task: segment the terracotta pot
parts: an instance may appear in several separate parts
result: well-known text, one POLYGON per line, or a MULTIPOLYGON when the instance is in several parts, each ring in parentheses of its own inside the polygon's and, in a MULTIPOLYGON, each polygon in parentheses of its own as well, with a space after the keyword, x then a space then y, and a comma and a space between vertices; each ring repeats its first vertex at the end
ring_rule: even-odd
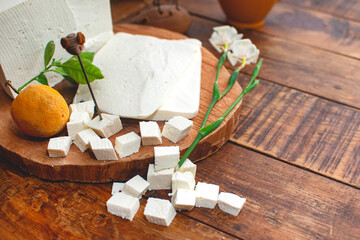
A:
POLYGON ((258 28, 264 24, 264 20, 274 4, 280 0, 218 0, 221 6, 227 17, 227 21, 231 24, 237 27, 244 28, 258 28))

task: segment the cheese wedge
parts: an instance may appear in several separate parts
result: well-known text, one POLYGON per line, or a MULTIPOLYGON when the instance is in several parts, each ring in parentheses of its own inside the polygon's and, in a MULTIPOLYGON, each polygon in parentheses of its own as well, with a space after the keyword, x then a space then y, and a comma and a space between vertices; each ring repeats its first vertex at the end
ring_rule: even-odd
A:
MULTIPOLYGON (((91 83, 95 95, 100 108, 102 111, 123 117, 135 118, 140 119, 148 117, 153 114, 167 103, 178 89, 183 86, 184 75, 187 83, 192 82, 190 79, 197 78, 187 89, 195 88, 195 90, 190 92, 191 97, 188 99, 191 104, 183 103, 189 113, 186 117, 192 117, 196 115, 199 103, 200 87, 200 82, 201 56, 200 52, 201 44, 198 40, 191 39, 179 40, 165 40, 147 36, 118 33, 111 39, 107 43, 95 56, 94 62, 102 71, 104 79, 95 81, 91 83), (195 70, 192 67, 196 68, 196 72, 195 76, 185 76, 189 70, 192 74, 195 70)), ((91 99, 87 86, 80 85, 74 100, 74 102, 86 101, 91 99)), ((164 109, 173 114, 179 115, 176 109, 180 104, 178 100, 173 100, 170 107, 164 109)), ((159 116, 158 118, 168 118, 167 113, 166 116, 159 116)), ((181 101, 188 102, 180 96, 181 101)))

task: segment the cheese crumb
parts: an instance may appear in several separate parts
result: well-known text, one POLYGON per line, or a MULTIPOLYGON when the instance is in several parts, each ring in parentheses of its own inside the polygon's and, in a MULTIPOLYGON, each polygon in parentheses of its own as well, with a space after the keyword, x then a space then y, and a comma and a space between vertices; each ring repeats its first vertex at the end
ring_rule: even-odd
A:
POLYGON ((63 136, 65 137, 61 137, 51 138, 49 141, 47 150, 48 150, 49 157, 63 157, 67 156, 72 142, 71 143, 71 138, 68 136, 63 136))
POLYGON ((114 182, 112 186, 112 195, 116 194, 122 191, 123 191, 124 187, 124 183, 120 182, 114 182))
POLYGON ((174 172, 174 168, 171 168, 162 170, 155 172, 155 169, 154 164, 149 164, 149 166, 147 176, 147 181, 149 182, 150 186, 149 185, 149 190, 156 190, 167 189, 171 189, 172 181, 172 175, 174 172))
POLYGON ((112 214, 116 215, 128 220, 132 221, 140 206, 139 199, 121 192, 114 195, 106 202, 108 212, 112 214))
POLYGON ((97 160, 118 160, 117 156, 110 140, 106 138, 102 138, 104 139, 91 139, 90 142, 90 146, 97 160))
POLYGON ((149 145, 157 145, 162 144, 162 141, 160 129, 157 123, 153 121, 149 121, 149 122, 139 122, 140 128, 142 143, 144 146, 149 145))
POLYGON ((147 220, 148 221, 155 224, 165 226, 169 226, 175 217, 176 216, 176 212, 169 200, 165 200, 156 198, 152 198, 150 197, 147 202, 147 203, 145 207, 144 214, 147 220))
POLYGON ((176 143, 188 135, 193 125, 192 121, 184 117, 180 116, 177 116, 172 118, 167 122, 166 122, 162 132, 162 135, 174 143, 176 143))
POLYGON ((221 210, 234 216, 237 216, 243 207, 246 201, 246 198, 242 198, 232 193, 221 192, 218 197, 218 205, 221 210))
POLYGON ((193 209, 195 205, 196 199, 196 195, 194 190, 184 189, 179 188, 172 197, 171 200, 172 204, 176 210, 185 210, 189 211, 193 209))
POLYGON ((195 180, 193 174, 190 172, 175 172, 172 177, 172 192, 175 193, 179 188, 193 190, 195 186, 195 180))
POLYGON ((207 208, 214 209, 217 203, 219 192, 219 186, 214 184, 210 184, 201 182, 198 182, 195 189, 196 193, 196 207, 202 207, 207 208))
POLYGON ((139 136, 134 132, 130 132, 130 133, 117 137, 115 141, 115 149, 121 158, 131 155, 138 152, 140 147, 141 141, 141 137, 139 136))
POLYGON ((174 168, 178 165, 180 155, 179 146, 171 146, 167 147, 154 147, 155 167, 155 171, 157 171, 169 168, 174 168))
POLYGON ((91 129, 86 129, 77 133, 74 140, 74 144, 83 152, 85 152, 90 146, 90 140, 95 139, 100 139, 100 137, 91 129))
POLYGON ((176 171, 179 172, 187 172, 187 171, 191 172, 194 176, 195 178, 196 173, 197 165, 191 162, 191 160, 187 159, 185 161, 179 169, 178 164, 176 167, 176 171))
POLYGON ((123 127, 120 119, 119 116, 112 115, 108 114, 100 114, 103 118, 101 121, 100 116, 98 116, 86 123, 87 126, 92 129, 100 136, 106 138, 108 138, 119 132, 119 131, 123 129, 123 127))
POLYGON ((140 176, 138 175, 136 175, 136 176, 127 181, 124 186, 123 192, 132 196, 140 199, 142 196, 147 190, 150 184, 140 176))

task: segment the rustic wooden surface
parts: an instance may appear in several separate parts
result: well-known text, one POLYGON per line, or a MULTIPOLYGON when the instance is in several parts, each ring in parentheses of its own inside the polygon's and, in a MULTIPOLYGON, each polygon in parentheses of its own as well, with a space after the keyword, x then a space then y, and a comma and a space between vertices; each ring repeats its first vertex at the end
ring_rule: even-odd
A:
MULTIPOLYGON (((154 146, 141 146, 139 152, 115 161, 98 161, 90 151, 82 152, 73 144, 67 156, 63 158, 48 158, 47 149, 48 139, 37 139, 26 136, 17 128, 10 115, 11 101, 4 91, 0 91, 0 129, 3 129, 0 141, 0 150, 7 159, 29 173, 41 178, 51 180, 66 180, 86 182, 96 182, 125 181, 138 174, 146 178, 148 166, 154 159, 154 146)), ((188 136, 175 144, 164 138, 161 146, 179 146, 181 155, 185 152, 195 138, 212 97, 213 80, 216 75, 217 60, 207 49, 202 48, 202 62, 200 103, 198 115, 192 119, 193 126, 188 136)), ((231 136, 239 122, 241 101, 226 118, 222 124, 213 132, 202 140, 190 156, 194 162, 198 161, 217 151, 231 136)), ((113 27, 115 32, 126 32, 136 34, 150 35, 168 39, 181 39, 186 38, 184 35, 153 27, 128 24, 120 24, 113 27)), ((209 121, 214 121, 222 115, 225 109, 229 108, 241 92, 240 84, 236 83, 225 99, 221 99, 215 107, 209 117, 209 121)), ((140 135, 139 120, 134 120, 122 118, 123 130, 109 138, 114 146, 116 137, 132 131, 140 135)), ((65 82, 56 87, 67 99, 71 103, 77 86, 65 82)), ((229 74, 224 67, 219 77, 220 81, 219 88, 223 91, 226 87, 229 74)), ((161 130, 165 122, 158 121, 161 130)), ((65 129, 60 135, 66 135, 65 129)))
MULTIPOLYGON (((1 201, 0 222, 0 239, 220 239, 359 239, 360 233, 360 127, 360 64, 359 59, 360 21, 360 5, 358 1, 348 0, 281 0, 271 11, 264 26, 256 30, 240 30, 257 45, 264 62, 260 74, 260 85, 244 99, 240 113, 240 124, 230 140, 220 151, 198 164, 197 181, 201 181, 220 184, 220 191, 230 191, 248 199, 239 216, 235 217, 225 214, 217 208, 213 210, 197 208, 190 212, 178 213, 170 228, 156 226, 147 222, 142 215, 147 196, 167 198, 166 191, 150 191, 141 202, 141 208, 132 223, 106 213, 105 201, 110 197, 111 184, 87 184, 44 181, 26 174, 0 157, 0 197, 1 201)), ((192 24, 186 35, 200 39, 215 56, 220 56, 210 46, 207 40, 214 26, 224 24, 225 17, 216 0, 180 0, 180 5, 192 13, 192 24)), ((238 82, 244 86, 252 70, 251 66, 245 68, 238 82)), ((114 6, 120 7, 119 2, 126 6, 127 1, 113 1, 114 6)), ((114 22, 120 21, 124 16, 116 15, 114 22)), ((144 8, 141 2, 138 9, 144 8)))

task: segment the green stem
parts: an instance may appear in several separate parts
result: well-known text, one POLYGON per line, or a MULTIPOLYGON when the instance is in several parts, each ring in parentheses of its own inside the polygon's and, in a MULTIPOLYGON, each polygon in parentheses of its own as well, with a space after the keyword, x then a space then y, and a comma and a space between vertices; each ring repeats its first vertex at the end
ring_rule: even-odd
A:
POLYGON ((36 79, 42 74, 47 73, 45 72, 49 72, 52 70, 48 70, 54 65, 52 64, 50 64, 50 65, 40 72, 39 74, 32 78, 30 80, 20 87, 19 87, 17 91, 19 92, 29 84, 36 79))

